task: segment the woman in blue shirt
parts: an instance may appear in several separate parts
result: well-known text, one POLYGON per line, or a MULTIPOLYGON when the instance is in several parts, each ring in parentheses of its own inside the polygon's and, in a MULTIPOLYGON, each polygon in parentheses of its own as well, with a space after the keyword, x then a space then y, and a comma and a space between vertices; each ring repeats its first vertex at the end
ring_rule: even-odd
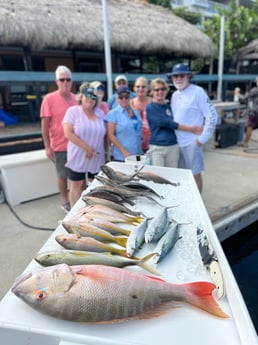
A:
POLYGON ((151 93, 153 97, 153 101, 146 107, 147 118, 151 132, 150 143, 150 149, 152 152, 152 164, 155 165, 167 167, 177 167, 178 165, 179 152, 175 130, 181 130, 199 134, 202 132, 202 127, 196 126, 185 126, 174 121, 170 105, 166 99, 168 93, 169 87, 165 80, 161 78, 157 78, 151 81, 151 93))
POLYGON ((125 158, 132 155, 142 154, 141 141, 142 123, 139 111, 134 109, 130 106, 130 89, 125 86, 121 86, 117 91, 117 101, 119 105, 110 111, 109 111, 104 120, 107 124, 107 131, 109 140, 112 145, 112 160, 119 161, 125 161, 125 158))

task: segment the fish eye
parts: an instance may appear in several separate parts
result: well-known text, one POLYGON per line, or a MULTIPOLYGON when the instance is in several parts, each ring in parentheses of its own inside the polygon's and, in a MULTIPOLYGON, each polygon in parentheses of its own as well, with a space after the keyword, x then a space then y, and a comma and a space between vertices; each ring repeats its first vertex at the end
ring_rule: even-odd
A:
POLYGON ((37 291, 35 294, 36 300, 40 301, 46 298, 47 295, 46 292, 39 290, 41 291, 37 291))

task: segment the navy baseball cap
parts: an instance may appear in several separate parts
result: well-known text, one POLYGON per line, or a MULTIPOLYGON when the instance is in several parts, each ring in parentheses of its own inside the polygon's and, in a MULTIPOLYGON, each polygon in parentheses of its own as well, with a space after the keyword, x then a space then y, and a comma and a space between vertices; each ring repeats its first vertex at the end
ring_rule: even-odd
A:
POLYGON ((118 95, 122 93, 126 93, 130 94, 130 89, 126 86, 122 86, 117 89, 117 93, 118 95))
POLYGON ((185 74, 190 75, 192 74, 191 70, 190 70, 188 65, 181 63, 182 64, 177 64, 173 66, 172 71, 172 72, 167 74, 167 77, 170 78, 172 76, 180 74, 185 74))

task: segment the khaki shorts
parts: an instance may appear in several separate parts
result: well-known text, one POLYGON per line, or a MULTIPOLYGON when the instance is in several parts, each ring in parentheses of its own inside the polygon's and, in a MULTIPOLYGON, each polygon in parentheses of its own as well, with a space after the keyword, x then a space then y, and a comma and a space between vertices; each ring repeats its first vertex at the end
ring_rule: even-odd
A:
POLYGON ((66 151, 62 151, 58 152, 54 152, 55 158, 55 163, 56 171, 58 178, 63 178, 63 179, 67 178, 67 169, 65 166, 67 160, 67 156, 66 151))
POLYGON ((152 165, 158 166, 167 167, 177 168, 178 165, 179 153, 178 145, 176 144, 174 145, 163 146, 157 145, 150 145, 151 157, 151 161, 152 165))

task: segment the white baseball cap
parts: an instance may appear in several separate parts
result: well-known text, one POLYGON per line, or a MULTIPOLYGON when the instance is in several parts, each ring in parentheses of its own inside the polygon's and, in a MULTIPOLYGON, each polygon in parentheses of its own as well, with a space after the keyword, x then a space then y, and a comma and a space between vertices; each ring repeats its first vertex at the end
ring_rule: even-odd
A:
POLYGON ((117 83, 121 80, 124 80, 127 84, 128 81, 126 77, 127 76, 122 75, 118 75, 115 79, 115 83, 117 83))

